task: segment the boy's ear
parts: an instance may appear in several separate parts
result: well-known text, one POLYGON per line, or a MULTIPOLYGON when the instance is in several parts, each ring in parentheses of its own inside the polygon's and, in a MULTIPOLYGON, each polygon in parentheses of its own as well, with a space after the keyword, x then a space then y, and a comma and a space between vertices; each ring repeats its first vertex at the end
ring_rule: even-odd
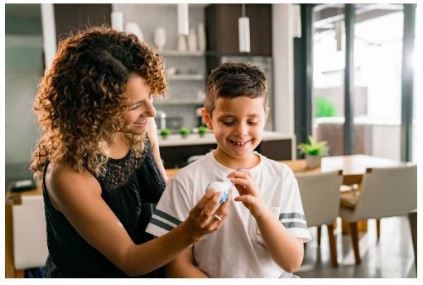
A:
POLYGON ((266 107, 265 112, 266 115, 265 116, 266 122, 270 113, 270 109, 267 105, 266 107))
POLYGON ((208 129, 213 130, 212 121, 211 116, 205 108, 203 107, 201 110, 202 119, 205 123, 208 129))

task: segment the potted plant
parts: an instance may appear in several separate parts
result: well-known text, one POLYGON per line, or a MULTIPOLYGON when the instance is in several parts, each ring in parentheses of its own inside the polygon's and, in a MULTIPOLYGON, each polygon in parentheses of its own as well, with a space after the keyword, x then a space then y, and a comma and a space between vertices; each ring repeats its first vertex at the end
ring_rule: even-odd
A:
POLYGON ((198 129, 198 133, 200 137, 204 137, 206 134, 208 130, 207 127, 204 126, 200 126, 198 129))
POLYGON ((317 142, 317 140, 311 136, 308 137, 309 143, 303 143, 299 144, 298 148, 301 152, 301 153, 305 154, 306 160, 306 167, 309 168, 315 168, 320 167, 321 163, 321 157, 327 155, 328 146, 326 141, 317 142))
POLYGON ((170 129, 166 128, 164 128, 160 130, 160 136, 164 139, 166 139, 171 133, 170 129))
POLYGON ((180 127, 179 134, 184 138, 185 138, 190 134, 190 130, 188 128, 184 127, 182 127, 181 129, 180 127))

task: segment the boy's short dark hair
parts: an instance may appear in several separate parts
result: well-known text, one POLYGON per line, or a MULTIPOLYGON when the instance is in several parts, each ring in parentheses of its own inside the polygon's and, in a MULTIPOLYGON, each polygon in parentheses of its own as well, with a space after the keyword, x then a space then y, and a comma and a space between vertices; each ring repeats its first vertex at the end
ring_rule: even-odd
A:
POLYGON ((241 96, 252 98, 264 97, 264 106, 267 106, 268 100, 265 74, 256 66, 249 64, 238 62, 229 62, 221 65, 214 69, 208 77, 207 88, 207 93, 205 101, 205 108, 210 115, 211 115, 215 107, 215 102, 219 97, 228 98, 233 98, 241 96))

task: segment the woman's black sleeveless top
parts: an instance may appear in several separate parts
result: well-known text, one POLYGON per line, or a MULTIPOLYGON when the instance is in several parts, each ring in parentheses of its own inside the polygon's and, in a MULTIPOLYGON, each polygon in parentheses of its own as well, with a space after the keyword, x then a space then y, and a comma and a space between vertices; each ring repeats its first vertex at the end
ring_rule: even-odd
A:
MULTIPOLYGON (((158 202, 165 187, 165 182, 154 160, 150 142, 147 140, 142 158, 137 158, 131 149, 123 159, 108 159, 105 174, 97 177, 102 189, 102 197, 118 218, 135 244, 140 244, 154 238, 144 231, 149 223, 154 205, 158 202)), ((45 205, 45 211, 47 230, 47 240, 49 255, 46 262, 45 277, 128 277, 122 271, 115 266, 99 252, 87 243, 70 224, 63 214, 57 211, 52 205, 46 190, 46 186, 43 180, 43 193, 45 205)), ((162 268, 141 277, 165 277, 165 272, 162 268)))

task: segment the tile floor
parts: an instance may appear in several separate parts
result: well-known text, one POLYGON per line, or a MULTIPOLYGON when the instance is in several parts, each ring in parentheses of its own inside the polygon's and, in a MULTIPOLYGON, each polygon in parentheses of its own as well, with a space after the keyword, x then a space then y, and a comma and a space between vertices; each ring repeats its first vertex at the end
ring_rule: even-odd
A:
POLYGON ((350 236, 341 234, 341 229, 340 220, 338 220, 336 232, 339 265, 337 269, 331 266, 327 231, 326 226, 322 227, 322 235, 321 246, 318 248, 316 240, 317 228, 310 228, 313 239, 306 247, 303 264, 296 274, 302 278, 412 278, 416 278, 416 269, 414 259, 414 255, 408 219, 405 217, 397 217, 385 218, 381 220, 381 234, 380 239, 377 243, 376 234, 376 225, 375 220, 369 220, 368 225, 368 232, 360 234, 360 252, 362 259, 362 264, 356 267, 350 236))

